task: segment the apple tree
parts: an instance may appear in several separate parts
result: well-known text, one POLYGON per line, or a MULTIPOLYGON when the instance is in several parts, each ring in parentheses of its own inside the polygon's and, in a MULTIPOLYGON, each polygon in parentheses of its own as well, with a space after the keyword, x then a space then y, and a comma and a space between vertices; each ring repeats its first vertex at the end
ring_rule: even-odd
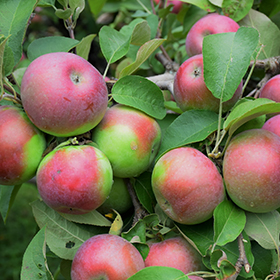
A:
POLYGON ((279 83, 275 78, 279 75, 280 38, 279 5, 276 1, 192 0, 171 1, 135 0, 1 0, 0 5, 0 210, 4 224, 8 219, 18 192, 27 182, 35 184, 38 198, 30 204, 38 229, 22 256, 21 279, 127 279, 131 280, 162 279, 280 279, 279 235, 280 231, 280 139, 278 115, 280 111, 279 83), (164 252, 154 251, 155 263, 150 254, 153 245, 173 239, 181 241, 164 252), (184 250, 183 265, 188 265, 186 270, 174 266, 180 261, 174 246, 190 246, 184 250), (54 270, 48 266, 49 258, 57 259, 58 268, 54 270), (272 79, 277 81, 269 87, 270 95, 264 95, 265 87, 272 79), (163 261, 169 249, 171 255, 163 261), (123 272, 116 273, 116 266, 123 272))

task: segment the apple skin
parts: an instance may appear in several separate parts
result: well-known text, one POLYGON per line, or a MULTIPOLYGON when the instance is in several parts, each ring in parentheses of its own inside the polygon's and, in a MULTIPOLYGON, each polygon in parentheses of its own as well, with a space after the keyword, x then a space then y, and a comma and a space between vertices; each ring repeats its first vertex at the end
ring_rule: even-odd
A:
MULTIPOLYGON (((174 81, 174 97, 177 104, 183 112, 192 109, 197 109, 210 110, 219 113, 220 99, 214 97, 213 95, 207 87, 204 81, 203 70, 203 58, 202 53, 194 56, 187 59, 179 68, 175 76, 174 81)), ((241 81, 233 96, 229 101, 223 102, 223 112, 226 112, 230 110, 242 95, 242 90, 243 82, 241 81)))
POLYGON ((114 176, 124 178, 136 177, 148 169, 157 154, 161 140, 161 130, 159 125, 156 120, 141 111, 125 105, 117 104, 108 109, 102 120, 92 132, 92 139, 104 153, 108 158, 112 165, 114 176))
POLYGON ((37 184, 39 193, 45 203, 58 212, 70 214, 84 214, 96 209, 104 202, 110 193, 113 181, 112 170, 110 163, 106 156, 98 149, 89 145, 78 145, 76 146, 65 146, 54 150, 45 156, 38 167, 37 174, 37 184))
POLYGON ((152 187, 158 204, 168 217, 179 223, 189 225, 202 223, 212 217, 214 210, 218 204, 224 200, 225 196, 225 190, 222 177, 214 163, 201 152, 195 148, 189 147, 182 147, 173 149, 162 156, 155 165, 152 174, 152 187))
MULTIPOLYGON (((173 8, 171 12, 177 14, 178 14, 181 8, 182 8, 183 2, 182 2, 178 0, 167 0, 167 6, 171 4, 175 5, 173 7, 173 8)), ((160 1, 162 2, 160 3, 163 3, 162 0, 156 0, 154 1, 156 2, 154 3, 159 4, 160 1)))
POLYGON ((192 26, 187 35, 185 44, 187 53, 189 57, 202 53, 202 45, 204 37, 208 35, 213 34, 232 32, 236 32, 240 26, 232 19, 226 16, 215 13, 210 13, 200 19, 192 26))
POLYGON ((270 131, 263 129, 252 129, 240 133, 233 138, 226 149, 223 162, 223 171, 224 179, 228 195, 236 205, 245 210, 256 213, 264 213, 272 211, 280 207, 280 168, 280 137, 270 131))
POLYGON ((0 148, 0 185, 16 185, 24 183, 34 177, 37 169, 42 158, 43 153, 46 147, 46 142, 44 134, 31 123, 27 116, 21 108, 8 105, 0 106, 0 139, 1 143, 0 148))
POLYGON ((105 81, 96 68, 83 58, 71 53, 58 52, 43 55, 32 61, 26 70, 23 77, 21 85, 21 95, 23 106, 30 119, 38 128, 47 133, 55 136, 62 137, 75 136, 89 131, 99 123, 104 115, 107 107, 108 99, 108 93, 105 81))
POLYGON ((202 262, 202 258, 196 250, 181 236, 171 238, 158 242, 148 242, 149 248, 149 252, 147 257, 145 260, 145 266, 161 266, 172 267, 181 270, 185 274, 203 269, 202 262))
POLYGON ((280 114, 278 114, 270 118, 266 121, 262 127, 262 129, 264 129, 270 131, 274 133, 280 137, 280 114))
POLYGON ((280 74, 278 74, 269 79, 262 88, 259 95, 260 98, 266 98, 272 100, 276 102, 280 102, 279 84, 280 82, 280 74))
POLYGON ((99 234, 101 235, 96 235, 85 241, 77 251, 73 260, 71 270, 71 280, 99 280, 103 279, 118 280, 126 280, 137 272, 145 267, 143 259, 139 252, 130 242, 119 236, 108 234, 99 234))
POLYGON ((105 201, 97 210, 102 213, 105 214, 112 212, 112 209, 116 210, 118 213, 122 214, 129 210, 133 205, 132 202, 131 197, 128 191, 127 187, 123 178, 113 177, 113 183, 111 191, 109 195, 105 201))

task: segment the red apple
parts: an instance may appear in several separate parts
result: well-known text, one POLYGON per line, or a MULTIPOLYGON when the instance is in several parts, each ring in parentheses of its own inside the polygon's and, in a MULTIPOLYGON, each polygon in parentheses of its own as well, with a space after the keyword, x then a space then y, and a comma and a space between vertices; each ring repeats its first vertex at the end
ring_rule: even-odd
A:
POLYGON ((200 151, 191 147, 180 147, 172 150, 163 155, 157 162, 154 167, 152 175, 152 187, 157 201, 162 210, 173 220, 182 224, 196 224, 201 223, 211 218, 214 210, 218 204, 224 200, 225 196, 225 192, 222 177, 214 163, 200 151))
POLYGON ((267 213, 280 207, 280 137, 273 133, 264 129, 252 129, 240 133, 233 138, 230 143, 225 152, 223 164, 223 171, 226 188, 229 195, 233 202, 243 209, 251 212, 260 213, 267 213))
MULTIPOLYGON (((204 81, 203 70, 203 58, 202 54, 199 54, 187 59, 179 68, 176 74, 174 81, 174 97, 176 102, 182 111, 186 111, 192 109, 200 109, 209 110, 219 113, 220 99, 214 97, 213 95, 207 87, 204 81)), ((238 100, 241 96, 242 92, 242 87, 243 83, 241 81, 232 98, 229 100, 223 103, 223 112, 229 111, 238 100)))
POLYGON ((139 175, 149 168, 156 155, 160 145, 161 137, 161 130, 156 120, 141 111, 125 105, 118 104, 108 109, 104 117, 97 127, 93 130, 92 139, 109 159, 112 165, 114 176, 122 178, 127 178, 134 177, 139 175))
POLYGON ((79 145, 75 146, 65 146, 54 150, 45 156, 38 167, 37 176, 37 184, 39 193, 45 203, 56 211, 71 214, 81 214, 89 212, 99 207, 106 199, 110 192, 113 181, 112 170, 110 163, 106 156, 98 149, 89 145, 79 145))
POLYGON ((202 258, 197 251, 193 248, 191 244, 186 241, 183 237, 180 236, 171 238, 158 242, 148 242, 149 248, 150 249, 147 257, 145 260, 145 266, 161 266, 172 267, 181 270, 185 274, 196 271, 202 269, 202 258))
POLYGON ((198 20, 191 28, 188 33, 186 39, 186 49, 188 56, 193 56, 197 54, 202 54, 202 45, 204 37, 211 34, 214 34, 230 32, 236 32, 240 26, 232 19, 226 16, 215 13, 211 13, 198 20))
POLYGON ((126 280, 137 272, 145 267, 143 259, 138 250, 129 242, 120 236, 107 234, 103 234, 99 235, 95 235, 83 243, 76 253, 72 263, 71 272, 71 280, 99 280, 103 279, 118 280, 126 280))
POLYGON ((279 90, 280 80, 280 74, 278 74, 269 79, 262 88, 259 95, 260 98, 267 98, 276 102, 280 102, 280 94, 279 90))
POLYGON ((20 184, 29 180, 35 176, 37 168, 41 160, 44 151, 46 147, 46 141, 43 133, 32 124, 21 108, 13 106, 0 106, 0 143, 1 141, 0 149, 0 185, 15 185, 20 184))
POLYGON ((57 136, 75 136, 87 132, 98 124, 104 115, 107 107, 108 97, 107 87, 103 78, 96 68, 83 58, 71 53, 58 52, 43 55, 31 62, 24 74, 21 85, 21 96, 24 109, 31 120, 39 129, 49 134, 57 136))
POLYGON ((270 131, 274 133, 280 137, 280 114, 278 114, 270 118, 266 121, 262 127, 264 129, 270 131))
MULTIPOLYGON (((174 5, 172 9, 172 13, 177 13, 175 14, 179 13, 180 9, 182 8, 183 2, 182 2, 178 0, 167 0, 167 6, 172 4, 174 5)), ((159 4, 161 2, 162 5, 163 1, 164 0, 154 0, 156 4, 159 4)))

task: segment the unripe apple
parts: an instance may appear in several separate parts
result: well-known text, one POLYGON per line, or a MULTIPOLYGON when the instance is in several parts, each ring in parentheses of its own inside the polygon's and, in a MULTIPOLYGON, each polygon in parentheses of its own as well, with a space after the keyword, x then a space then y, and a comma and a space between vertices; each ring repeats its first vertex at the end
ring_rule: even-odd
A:
POLYGON ((177 222, 183 224, 196 224, 201 223, 211 218, 214 210, 218 204, 224 200, 225 196, 225 191, 222 177, 214 163, 200 151, 191 147, 180 147, 172 150, 163 155, 157 162, 154 167, 152 174, 152 187, 158 204, 168 217, 177 222))
POLYGON ((148 242, 149 248, 149 252, 147 257, 145 260, 145 266, 161 266, 172 267, 180 270, 186 274, 190 272, 198 271, 202 269, 202 258, 199 254, 190 243, 186 241, 183 237, 179 236, 171 238, 158 242, 148 242))
POLYGON ((278 114, 270 118, 266 121, 262 127, 264 129, 270 131, 274 133, 280 137, 280 114, 278 114))
POLYGON ((108 99, 108 91, 104 80, 102 76, 94 66, 80 56, 70 53, 58 52, 56 53, 49 53, 41 56, 32 61, 26 70, 23 77, 21 85, 21 96, 24 109, 31 120, 39 129, 49 134, 61 137, 64 136, 75 136, 86 132, 90 130, 98 124, 104 115, 107 107, 108 99))
POLYGON ((46 147, 46 141, 43 133, 32 124, 21 108, 7 105, 5 106, 0 106, 0 143, 1 141, 0 150, 0 185, 17 185, 29 180, 35 176, 37 168, 41 160, 44 151, 46 147))
POLYGON ((215 13, 211 13, 198 20, 191 28, 188 33, 186 39, 186 50, 189 57, 198 54, 202 54, 202 46, 204 37, 208 35, 213 34, 232 32, 236 32, 240 26, 232 19, 226 16, 215 13))
POLYGON ((108 234, 99 234, 101 235, 96 235, 85 241, 77 251, 73 260, 71 270, 71 280, 99 280, 103 279, 116 280, 126 280, 137 272, 145 267, 143 259, 139 252, 130 242, 119 236, 108 234))
POLYGON ((113 177, 113 183, 111 191, 109 195, 105 201, 97 210, 102 213, 105 214, 112 212, 113 209, 117 211, 117 212, 121 214, 126 212, 128 210, 133 206, 132 202, 131 197, 127 188, 127 186, 123 178, 113 177))
MULTIPOLYGON (((187 59, 179 68, 175 76, 174 83, 174 97, 177 104, 183 112, 184 111, 195 109, 199 109, 210 110, 219 113, 220 99, 216 98, 207 87, 204 80, 203 69, 203 58, 202 53, 194 56, 187 59)), ((242 80, 235 92, 233 96, 229 101, 223 102, 222 106, 223 112, 229 111, 242 95, 242 80)))
POLYGON ((113 181, 112 170, 110 163, 106 156, 98 149, 89 145, 77 145, 73 146, 65 146, 54 150, 45 156, 38 167, 37 176, 37 184, 39 193, 46 204, 50 207, 59 212, 71 214, 83 214, 96 209, 105 201, 110 192, 113 181))
MULTIPOLYGON (((171 4, 173 4, 174 5, 171 12, 176 14, 179 13, 180 9, 182 8, 183 2, 182 2, 178 0, 167 0, 167 6, 171 4)), ((163 4, 163 0, 155 0, 154 0, 156 4, 159 4, 160 2, 161 1, 162 5, 163 4)))
POLYGON ((157 153, 160 145, 161 137, 161 132, 160 127, 156 120, 141 111, 131 107, 119 104, 108 108, 104 117, 97 127, 93 130, 92 139, 109 159, 112 165, 114 176, 122 178, 127 178, 134 177, 139 175, 149 168, 157 153))
POLYGON ((267 213, 280 207, 280 137, 270 131, 263 129, 252 129, 240 133, 232 139, 225 152, 223 163, 223 172, 226 188, 229 195, 233 202, 241 208, 248 211, 258 213, 267 213))
POLYGON ((280 102, 280 94, 279 90, 280 80, 280 74, 278 74, 269 79, 262 88, 259 95, 260 98, 267 98, 276 102, 280 102))

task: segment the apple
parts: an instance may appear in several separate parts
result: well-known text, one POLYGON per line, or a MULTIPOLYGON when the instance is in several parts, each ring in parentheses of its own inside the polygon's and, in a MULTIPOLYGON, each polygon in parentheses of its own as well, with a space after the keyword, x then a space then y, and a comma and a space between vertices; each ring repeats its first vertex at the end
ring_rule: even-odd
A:
POLYGON ((260 91, 259 97, 262 98, 266 98, 272 100, 276 102, 280 102, 279 83, 280 85, 280 74, 278 74, 269 79, 264 85, 260 91))
POLYGON ((114 177, 126 178, 135 177, 147 170, 153 161, 158 151, 161 140, 161 130, 159 125, 156 120, 139 110, 125 105, 118 104, 107 109, 105 115, 100 123, 93 130, 92 135, 92 139, 104 153, 108 158, 112 165, 114 177))
POLYGON ((148 242, 149 248, 149 252, 147 257, 145 260, 145 266, 161 266, 172 267, 180 270, 186 274, 190 272, 198 271, 202 269, 202 258, 199 254, 190 243, 180 236, 176 236, 159 242, 148 242))
MULTIPOLYGON (((184 111, 195 109, 200 109, 209 110, 219 113, 220 99, 214 97, 210 90, 207 87, 204 81, 203 70, 203 58, 202 54, 198 54, 189 58, 181 64, 175 76, 174 81, 174 97, 177 104, 183 112, 184 111)), ((223 102, 223 112, 229 111, 242 95, 242 87, 243 83, 241 81, 235 92, 233 96, 229 101, 223 102)))
POLYGON ((32 124, 22 109, 18 107, 10 105, 3 106, 0 106, 0 139, 1 143, 0 148, 0 185, 16 185, 24 183, 34 177, 37 169, 42 158, 43 153, 46 147, 46 142, 44 134, 32 124))
POLYGON ((43 55, 33 60, 27 68, 23 76, 21 86, 21 97, 23 106, 30 119, 38 128, 47 133, 55 136, 62 137, 74 136, 85 133, 93 128, 100 122, 104 115, 107 107, 108 99, 108 93, 105 81, 97 69, 86 60, 79 56, 71 53, 57 52, 43 55))
POLYGON ((168 217, 179 223, 189 225, 202 223, 212 217, 214 210, 218 204, 224 200, 225 196, 225 191, 222 177, 214 163, 200 151, 191 147, 182 147, 171 150, 158 159, 154 167, 152 174, 152 187, 158 204, 168 217))
POLYGON ((109 161, 105 155, 98 149, 90 145, 70 145, 55 149, 45 156, 38 167, 37 174, 37 184, 39 193, 45 203, 58 212, 70 214, 84 214, 96 209, 104 202, 110 193, 113 181, 112 169, 109 161))
POLYGON ((105 201, 97 210, 102 213, 105 214, 112 212, 112 208, 113 209, 119 213, 122 214, 129 210, 133 205, 132 202, 131 197, 128 190, 124 180, 123 178, 113 177, 113 183, 111 191, 109 195, 105 201))
MULTIPOLYGON (((179 13, 180 9, 182 8, 183 2, 182 2, 178 0, 167 0, 167 6, 171 5, 172 4, 174 5, 172 10, 171 12, 176 14, 179 13)), ((160 4, 159 3, 163 4, 163 1, 161 0, 154 0, 156 4, 160 4)))
POLYGON ((92 237, 84 242, 77 251, 72 262, 71 273, 71 280, 99 280, 103 279, 118 280, 126 280, 137 272, 145 267, 143 259, 138 250, 128 241, 120 236, 108 234, 100 234, 92 237))
POLYGON ((232 32, 236 32, 240 26, 232 19, 227 16, 216 13, 210 13, 200 19, 192 26, 187 35, 185 44, 187 53, 189 57, 202 53, 202 46, 204 37, 208 35, 213 34, 232 32))
POLYGON ((266 121, 263 125, 262 128, 266 130, 270 131, 274 133, 280 137, 280 114, 278 114, 272 117, 267 120, 266 121))
POLYGON ((256 213, 264 213, 272 211, 280 207, 280 168, 280 137, 270 131, 263 129, 251 129, 240 133, 233 138, 226 149, 223 162, 223 169, 224 179, 228 195, 236 205, 245 210, 256 213))

